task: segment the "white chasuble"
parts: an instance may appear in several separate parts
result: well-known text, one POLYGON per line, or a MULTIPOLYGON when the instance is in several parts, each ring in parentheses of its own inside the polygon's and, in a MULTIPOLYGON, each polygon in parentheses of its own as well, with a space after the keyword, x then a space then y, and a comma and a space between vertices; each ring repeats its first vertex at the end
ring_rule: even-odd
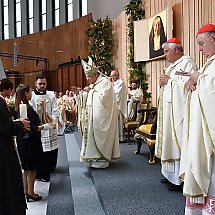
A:
MULTIPOLYGON (((183 143, 182 152, 180 174, 181 178, 184 179, 184 195, 191 197, 194 199, 196 198, 207 197, 210 192, 209 188, 211 183, 212 183, 211 179, 212 171, 212 161, 214 160, 215 150, 215 122, 214 118, 215 102, 215 55, 208 59, 206 63, 199 71, 200 74, 198 78, 196 89, 191 95, 188 99, 188 103, 190 103, 186 120, 188 122, 186 127, 187 138, 183 143)), ((215 196, 215 192, 213 192, 212 196, 215 196)))
POLYGON ((128 116, 127 111, 127 92, 125 84, 123 80, 124 79, 118 79, 114 82, 113 83, 116 100, 118 107, 118 119, 119 135, 119 139, 120 141, 124 141, 125 137, 124 132, 124 124, 127 120, 128 116))
POLYGON ((77 107, 78 115, 78 123, 77 123, 79 128, 82 135, 83 137, 84 126, 85 128, 86 108, 86 104, 88 93, 84 91, 83 92, 79 92, 78 96, 75 97, 75 101, 76 101, 78 108, 77 107))
POLYGON ((118 107, 119 110, 122 114, 125 119, 127 119, 127 92, 125 84, 123 80, 124 79, 118 79, 117 81, 113 82, 114 89, 116 100, 118 107))
POLYGON ((179 163, 181 151, 182 138, 183 126, 184 114, 187 91, 186 83, 189 78, 188 76, 176 75, 175 73, 179 71, 188 72, 196 71, 197 67, 194 61, 188 56, 183 56, 171 64, 170 64, 165 73, 166 75, 171 76, 167 84, 160 89, 160 95, 158 109, 158 120, 155 150, 155 155, 161 159, 162 167, 162 173, 168 180, 174 184, 179 185, 181 182, 178 176, 179 172, 179 163))
POLYGON ((113 159, 118 159, 120 156, 119 144, 118 133, 118 113, 116 101, 114 92, 113 87, 110 81, 104 77, 100 76, 93 85, 93 88, 89 91, 86 103, 85 124, 83 134, 81 154, 80 160, 91 163, 92 162, 102 162, 109 161, 113 159))

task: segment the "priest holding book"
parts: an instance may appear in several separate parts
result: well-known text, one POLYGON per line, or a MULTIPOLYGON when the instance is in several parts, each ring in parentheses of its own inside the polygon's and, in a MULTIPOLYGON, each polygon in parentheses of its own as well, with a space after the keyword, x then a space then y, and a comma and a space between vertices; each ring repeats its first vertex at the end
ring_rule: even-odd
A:
POLYGON ((179 172, 181 152, 183 125, 185 104, 187 92, 188 91, 186 83, 188 81, 189 77, 184 74, 196 71, 197 67, 193 59, 189 56, 184 56, 183 48, 181 43, 177 38, 172 38, 162 45, 162 47, 164 50, 164 54, 167 62, 170 63, 164 74, 160 78, 160 94, 158 108, 158 117, 156 141, 155 150, 155 155, 161 159, 161 163, 162 167, 161 172, 165 178, 160 180, 163 183, 167 183, 170 191, 175 191, 182 190, 182 182, 179 178, 179 172), (176 73, 180 73, 179 75, 176 73))

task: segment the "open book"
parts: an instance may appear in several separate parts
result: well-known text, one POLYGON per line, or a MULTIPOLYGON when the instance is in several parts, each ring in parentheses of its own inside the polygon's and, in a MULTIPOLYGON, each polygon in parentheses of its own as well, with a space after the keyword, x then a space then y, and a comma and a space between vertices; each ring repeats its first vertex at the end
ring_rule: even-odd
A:
POLYGON ((188 74, 190 73, 181 71, 177 71, 176 70, 175 75, 188 76, 190 75, 188 74))

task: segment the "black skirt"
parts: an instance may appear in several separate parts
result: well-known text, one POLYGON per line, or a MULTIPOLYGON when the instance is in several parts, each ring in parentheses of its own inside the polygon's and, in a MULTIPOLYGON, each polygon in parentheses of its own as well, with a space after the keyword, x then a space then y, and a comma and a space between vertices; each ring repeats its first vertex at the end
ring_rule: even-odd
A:
POLYGON ((22 169, 25 170, 33 171, 36 170, 42 166, 42 162, 41 159, 43 152, 41 140, 39 135, 39 138, 32 138, 30 137, 26 138, 22 138, 18 137, 17 142, 18 150, 21 161, 22 169))

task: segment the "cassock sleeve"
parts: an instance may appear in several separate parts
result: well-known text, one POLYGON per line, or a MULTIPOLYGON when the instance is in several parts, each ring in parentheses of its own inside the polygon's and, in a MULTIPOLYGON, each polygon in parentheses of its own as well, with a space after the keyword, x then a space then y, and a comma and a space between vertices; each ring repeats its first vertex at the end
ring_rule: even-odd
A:
POLYGON ((18 134, 18 133, 22 131, 23 125, 21 121, 14 121, 12 120, 10 115, 7 109, 6 104, 2 101, 4 100, 0 99, 0 117, 1 115, 0 122, 0 133, 1 135, 10 136, 14 136, 18 134))

